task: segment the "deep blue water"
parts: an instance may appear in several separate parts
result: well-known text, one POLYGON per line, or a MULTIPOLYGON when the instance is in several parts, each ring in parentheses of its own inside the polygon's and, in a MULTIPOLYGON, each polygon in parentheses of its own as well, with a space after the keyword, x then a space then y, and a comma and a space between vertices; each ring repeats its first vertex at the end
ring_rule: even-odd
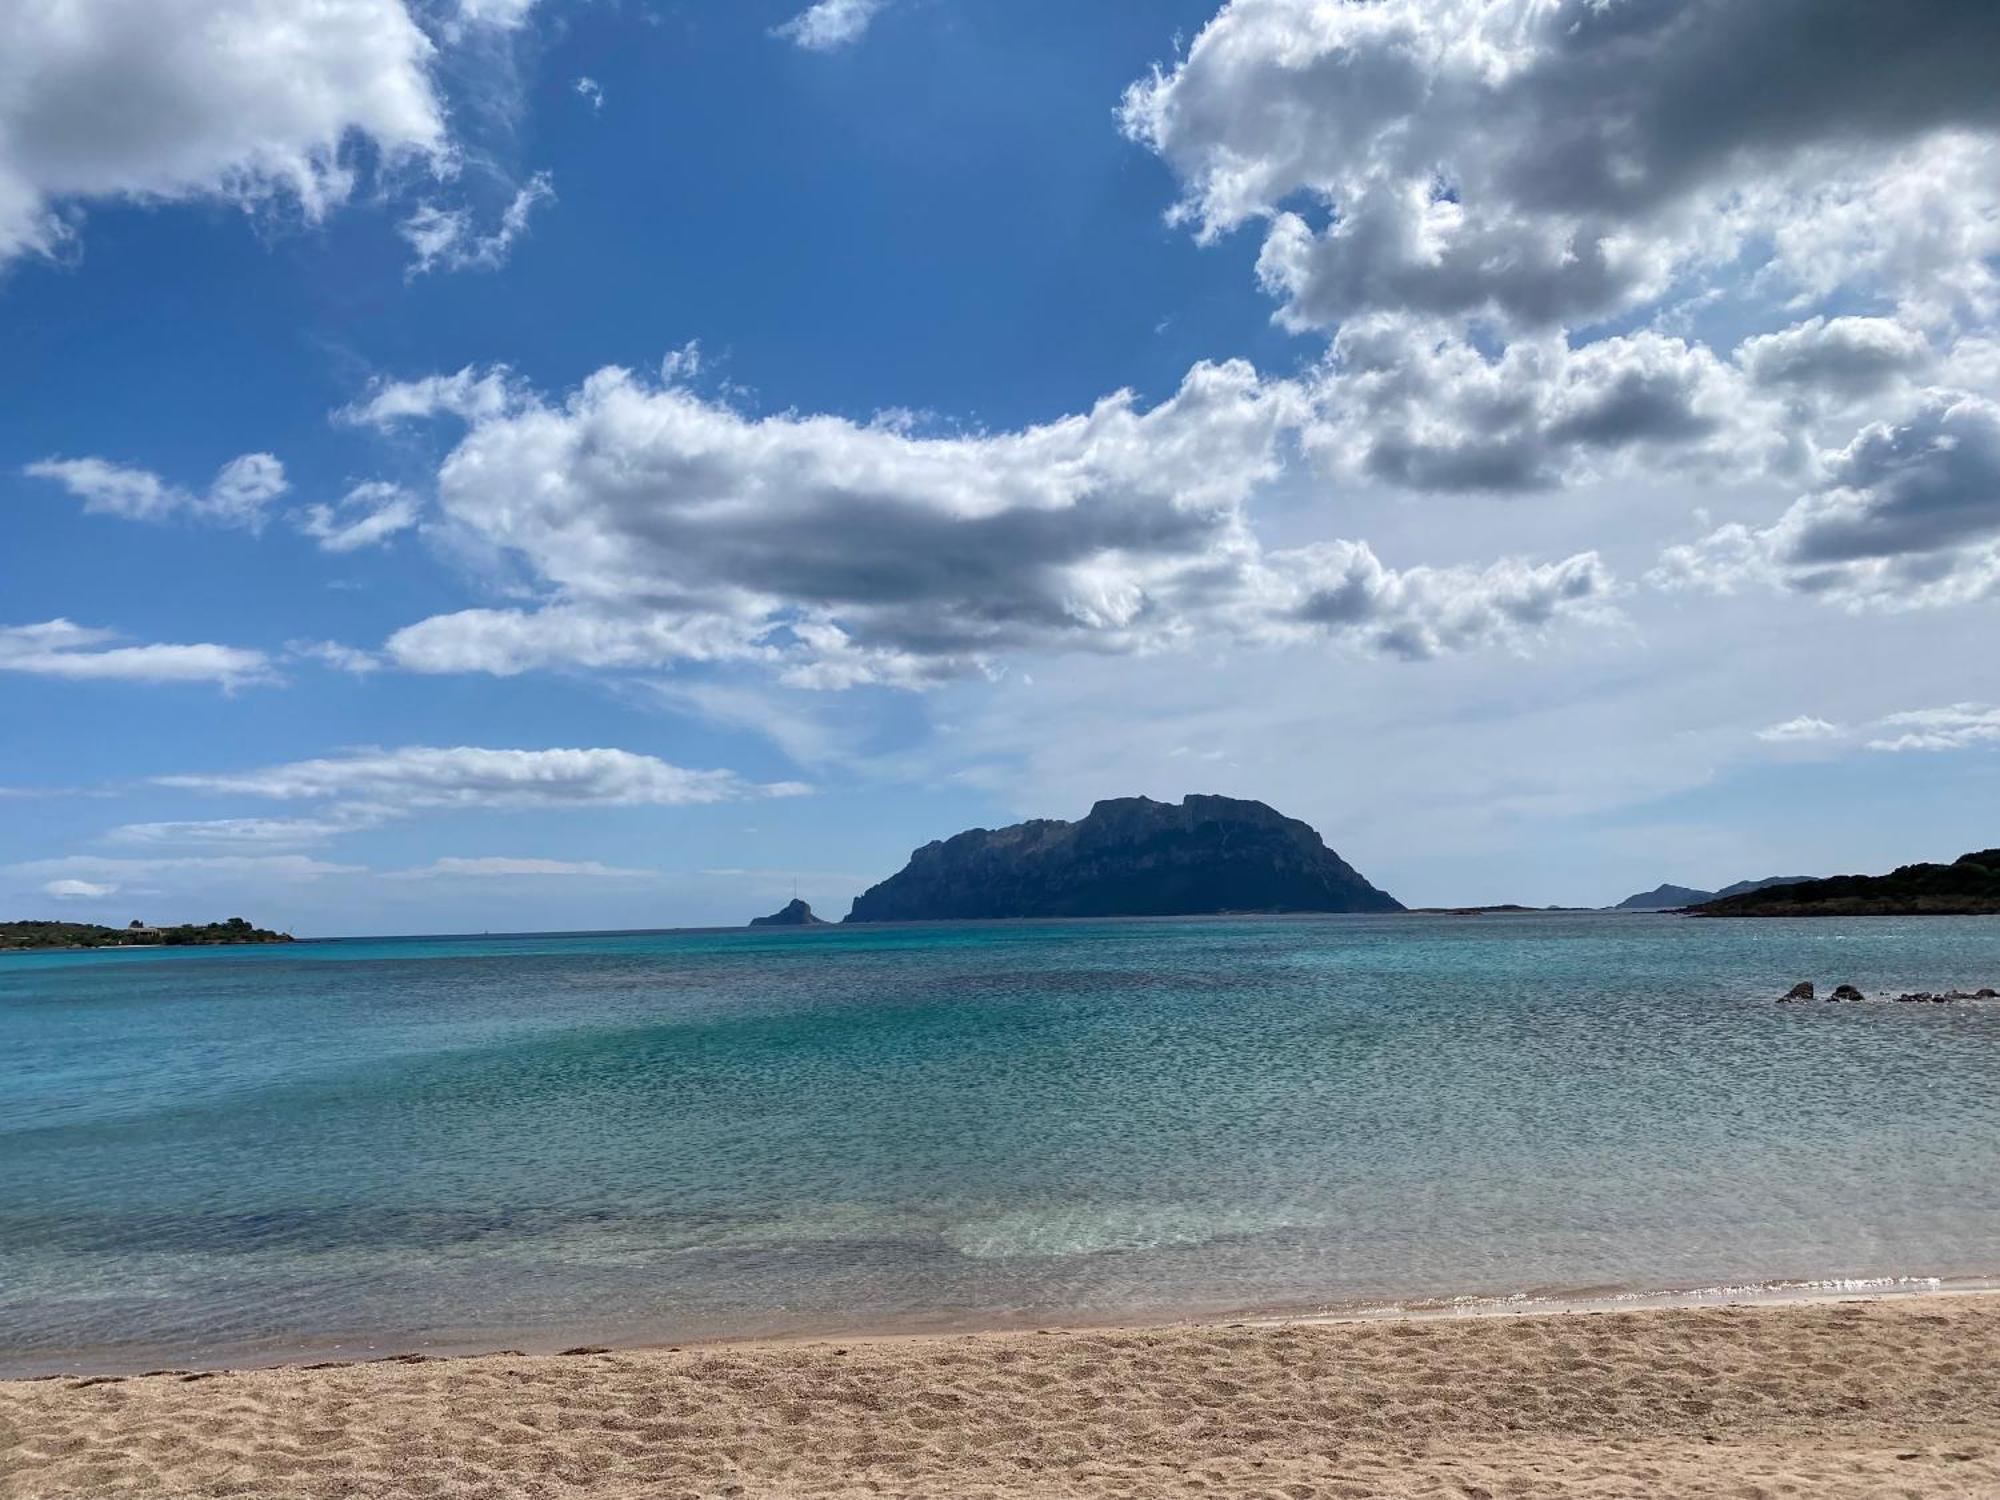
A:
POLYGON ((2000 1273, 2000 1005, 1773 1006, 1797 978, 1883 990, 2000 984, 2000 919, 1761 922, 1542 915, 1125 921, 320 943, 289 948, 0 957, 0 1368, 244 1358, 344 1345, 459 1347, 1094 1317, 1592 1288, 1656 1289, 1790 1279, 2000 1273))

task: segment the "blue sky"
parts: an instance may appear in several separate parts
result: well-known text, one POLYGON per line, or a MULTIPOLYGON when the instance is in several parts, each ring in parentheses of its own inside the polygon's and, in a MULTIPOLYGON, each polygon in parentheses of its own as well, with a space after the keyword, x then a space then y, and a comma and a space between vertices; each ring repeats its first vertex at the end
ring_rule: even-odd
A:
POLYGON ((135 28, 109 0, 84 0, 66 33, 31 14, 16 51, 32 84, 0 108, 0 492, 10 523, 0 555, 0 902, 10 914, 161 920, 242 914, 316 933, 735 923, 798 890, 831 914, 926 839, 1135 792, 1257 795, 1296 815, 1406 902, 1607 902, 1650 884, 1882 867, 1994 843, 2000 508, 2000 119, 1970 57, 1997 40, 1985 7, 1935 3, 1841 27, 1793 2, 1748 19, 1713 0, 1538 6, 1506 0, 1055 5, 946 0, 794 4, 357 0, 338 17, 304 4, 171 0, 135 28), (1718 105, 1703 82, 1749 58, 1758 87, 1718 105), (1835 107, 1865 77, 1873 113, 1835 107))

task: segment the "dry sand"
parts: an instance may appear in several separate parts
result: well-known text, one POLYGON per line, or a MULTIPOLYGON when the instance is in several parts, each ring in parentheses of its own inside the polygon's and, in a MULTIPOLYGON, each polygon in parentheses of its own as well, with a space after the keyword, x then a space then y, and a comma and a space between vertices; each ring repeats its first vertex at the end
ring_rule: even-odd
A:
POLYGON ((90 1381, 68 1378, 0 1384, 0 1496, 20 1497, 151 1495, 318 1496, 1009 1496, 2000 1496, 2000 1296, 1397 1322, 1206 1326, 396 1362, 90 1381))

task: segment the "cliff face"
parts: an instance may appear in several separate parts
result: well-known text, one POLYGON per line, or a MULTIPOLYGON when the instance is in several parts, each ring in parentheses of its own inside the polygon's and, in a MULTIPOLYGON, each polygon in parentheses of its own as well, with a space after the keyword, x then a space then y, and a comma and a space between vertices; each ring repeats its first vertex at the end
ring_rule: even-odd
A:
POLYGON ((1950 865, 1918 864, 1904 866, 1885 876, 1844 876, 1776 886, 1716 900, 1694 908, 1694 915, 1710 917, 1758 917, 2000 914, 2000 848, 1966 854, 1950 865))
POLYGON ((1403 908, 1332 852, 1310 826, 1256 801, 1190 794, 1179 806, 1140 797, 1100 801, 1080 822, 1036 820, 996 830, 975 829, 916 850, 903 871, 856 897, 848 922, 990 918, 1205 914, 1224 911, 1393 912, 1403 908))

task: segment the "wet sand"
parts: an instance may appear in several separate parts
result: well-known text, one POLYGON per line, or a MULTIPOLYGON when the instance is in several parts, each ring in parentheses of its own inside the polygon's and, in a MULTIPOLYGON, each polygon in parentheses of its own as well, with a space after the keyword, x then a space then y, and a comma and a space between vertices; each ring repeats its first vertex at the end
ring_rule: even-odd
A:
POLYGON ((0 1497, 114 1496, 854 1496, 1784 1496, 2000 1495, 2000 1295, 1965 1295, 1791 1305, 1354 1322, 1268 1322, 434 1359, 0 1383, 0 1497))

